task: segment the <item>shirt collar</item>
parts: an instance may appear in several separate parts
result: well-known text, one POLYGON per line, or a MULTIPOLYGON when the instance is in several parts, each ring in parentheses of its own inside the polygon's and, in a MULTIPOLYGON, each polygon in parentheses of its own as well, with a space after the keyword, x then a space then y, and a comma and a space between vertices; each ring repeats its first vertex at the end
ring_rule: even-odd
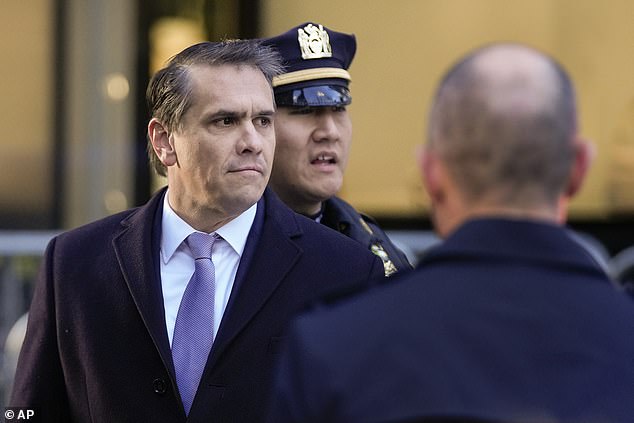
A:
MULTIPOLYGON (((196 230, 175 213, 169 204, 167 191, 164 197, 162 220, 161 255, 164 264, 167 264, 175 252, 187 237, 196 230)), ((254 220, 257 209, 257 202, 248 209, 216 231, 233 249, 240 257, 243 253, 250 230, 254 220)))

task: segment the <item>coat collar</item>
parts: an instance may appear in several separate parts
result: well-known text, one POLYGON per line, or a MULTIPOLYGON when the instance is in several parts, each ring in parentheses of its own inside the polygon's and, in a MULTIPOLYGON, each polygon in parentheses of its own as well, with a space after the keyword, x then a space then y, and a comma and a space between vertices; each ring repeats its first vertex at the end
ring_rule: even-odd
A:
POLYGON ((370 245, 373 238, 372 232, 364 229, 362 225, 358 224, 362 221, 360 214, 350 205, 343 200, 337 197, 332 197, 323 203, 323 215, 321 223, 338 231, 360 242, 364 245, 370 245))
POLYGON ((518 260, 562 267, 572 270, 597 273, 605 278, 605 272, 589 252, 579 241, 575 240, 565 228, 545 221, 529 220, 519 220, 500 218, 481 218, 468 221, 461 226, 442 243, 428 252, 421 262, 422 264, 444 259, 460 257, 465 258, 491 258, 507 260, 518 260))

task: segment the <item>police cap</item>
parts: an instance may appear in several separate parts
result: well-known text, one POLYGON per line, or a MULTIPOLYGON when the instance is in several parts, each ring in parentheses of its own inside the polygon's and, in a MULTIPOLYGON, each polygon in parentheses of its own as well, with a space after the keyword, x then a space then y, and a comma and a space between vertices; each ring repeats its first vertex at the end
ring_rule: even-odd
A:
POLYGON ((309 106, 343 106, 351 103, 351 97, 348 86, 351 79, 348 70, 356 51, 356 40, 354 35, 337 32, 329 29, 320 24, 308 22, 297 26, 280 35, 262 40, 263 44, 271 46, 281 54, 286 72, 272 79, 276 102, 278 106, 304 107, 309 106))

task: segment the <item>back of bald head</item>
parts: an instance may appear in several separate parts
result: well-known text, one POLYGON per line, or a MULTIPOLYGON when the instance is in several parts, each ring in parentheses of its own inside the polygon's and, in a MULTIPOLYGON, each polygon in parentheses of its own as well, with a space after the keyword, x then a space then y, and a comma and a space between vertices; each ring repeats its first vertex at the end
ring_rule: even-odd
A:
POLYGON ((563 68, 552 59, 537 51, 524 46, 512 44, 497 44, 477 50, 451 68, 440 84, 432 108, 429 125, 429 147, 438 153, 467 201, 479 201, 483 199, 498 204, 526 207, 555 203, 566 186, 573 158, 572 144, 576 134, 576 115, 573 85, 563 68))

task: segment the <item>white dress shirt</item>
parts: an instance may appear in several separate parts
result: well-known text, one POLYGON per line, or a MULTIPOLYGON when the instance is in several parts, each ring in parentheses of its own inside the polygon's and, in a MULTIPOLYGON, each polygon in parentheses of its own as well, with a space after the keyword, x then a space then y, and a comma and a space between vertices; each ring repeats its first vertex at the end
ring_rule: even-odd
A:
MULTIPOLYGON (((192 233, 197 231, 175 213, 169 204, 167 192, 164 198, 162 221, 162 234, 160 248, 161 263, 160 268, 166 323, 169 341, 171 346, 177 313, 186 287, 194 272, 195 264, 189 248, 184 241, 192 233)), ((221 236, 214 244, 212 255, 215 271, 214 339, 217 332, 231 293, 238 267, 257 209, 257 202, 240 215, 214 232, 221 236)))

